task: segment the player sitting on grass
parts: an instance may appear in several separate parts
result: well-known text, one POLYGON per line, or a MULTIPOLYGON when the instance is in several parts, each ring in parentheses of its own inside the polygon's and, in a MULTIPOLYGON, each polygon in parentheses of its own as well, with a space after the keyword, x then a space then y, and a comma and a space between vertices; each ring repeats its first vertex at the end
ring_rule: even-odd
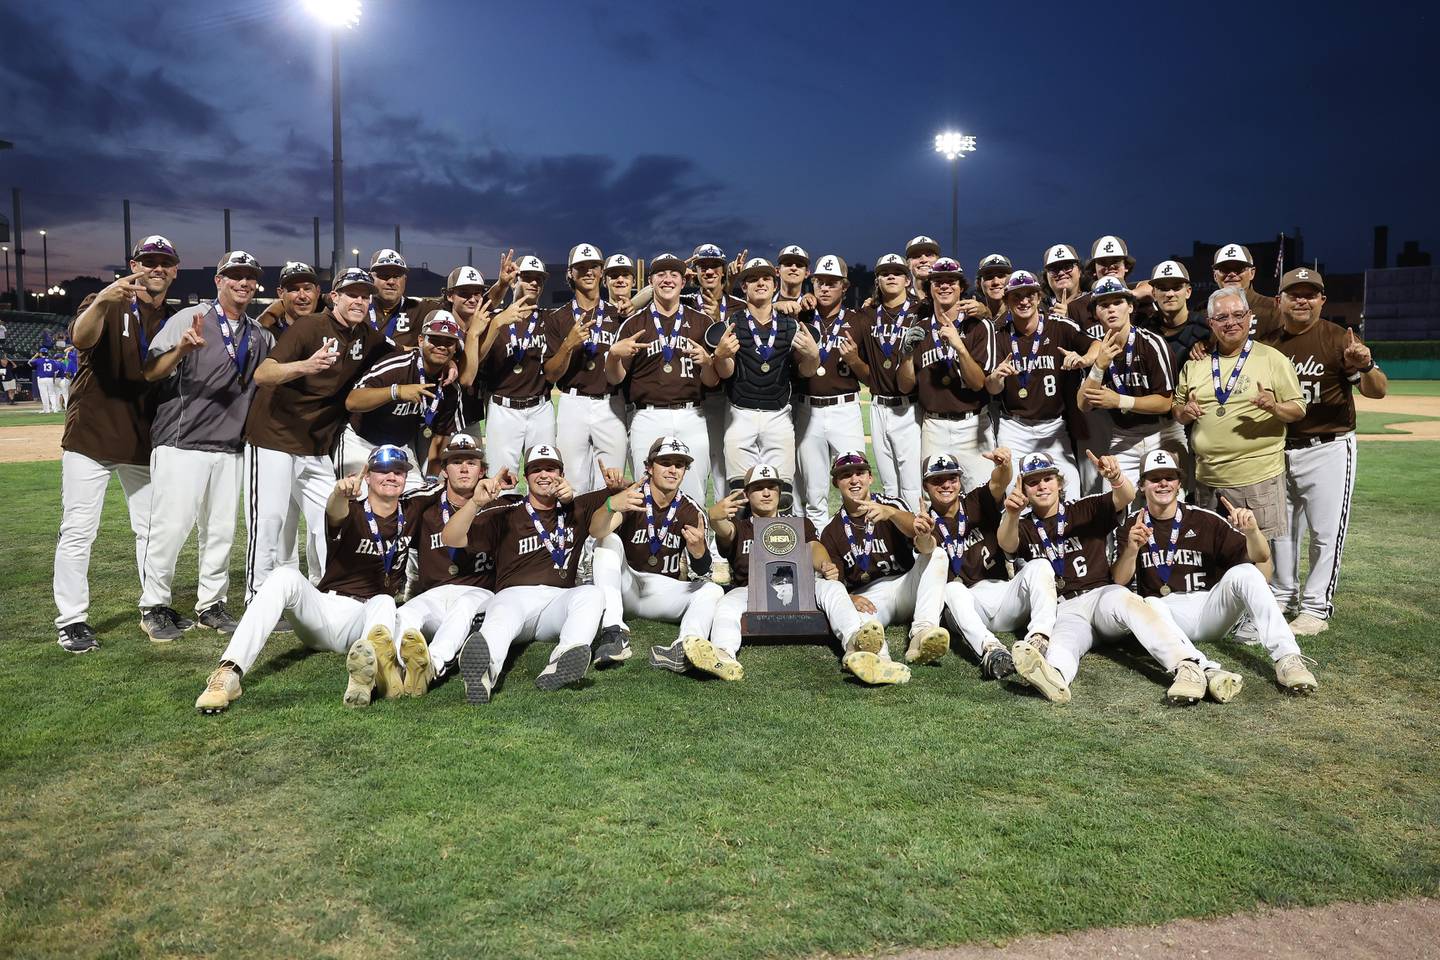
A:
POLYGON ((949 580, 943 591, 945 609, 979 661, 982 679, 1000 679, 1015 672, 1012 655, 995 633, 1028 629, 1027 640, 1043 646, 1054 627, 1057 604, 1054 573, 1047 562, 1035 559, 1019 566, 1013 579, 1007 577, 1005 556, 996 539, 1003 503, 1011 481, 1012 465, 1010 449, 1002 447, 981 456, 995 464, 988 482, 961 496, 962 469, 958 459, 946 453, 928 458, 923 465, 923 486, 930 503, 928 515, 935 525, 935 537, 947 555, 949 580))
POLYGON ((383 696, 400 696, 403 683, 392 640, 396 611, 393 596, 404 584, 409 533, 400 499, 411 464, 405 450, 384 444, 373 451, 361 473, 339 479, 325 506, 326 537, 329 544, 324 575, 317 588, 295 568, 281 567, 273 570, 255 593, 195 706, 203 714, 221 714, 242 692, 240 679, 252 666, 281 617, 287 615, 296 635, 307 647, 346 654, 350 680, 343 697, 347 706, 368 705, 375 686, 383 696))
POLYGON ((645 461, 646 476, 606 500, 591 520, 589 531, 597 543, 593 567, 594 582, 605 591, 606 609, 594 665, 623 662, 631 656, 625 614, 679 624, 678 638, 670 647, 707 638, 723 588, 707 579, 688 579, 681 559, 688 565, 688 575, 702 577, 709 572, 711 561, 705 535, 705 510, 679 490, 693 459, 687 444, 675 437, 657 437, 645 461))
POLYGON ((1119 639, 1131 633, 1175 679, 1166 694, 1170 704, 1194 704, 1208 692, 1202 656, 1177 628, 1127 589, 1112 582, 1107 546, 1120 514, 1134 500, 1135 490, 1112 456, 1098 458, 1087 452, 1100 475, 1111 485, 1111 493, 1064 501, 1064 486, 1059 467, 1047 453, 1032 453, 1022 459, 1019 482, 1007 497, 997 539, 1002 549, 1025 560, 1044 559, 1052 565, 1059 601, 1056 624, 1047 645, 1029 639, 1016 642, 1012 651, 1018 675, 1053 702, 1064 703, 1071 699, 1070 684, 1077 673, 1080 658, 1093 647, 1096 637, 1119 639))
MULTIPOLYGON (((1233 507, 1223 495, 1219 500, 1230 515, 1228 522, 1217 513, 1178 501, 1184 477, 1174 457, 1164 449, 1147 453, 1140 473, 1144 508, 1124 520, 1117 532, 1117 555, 1112 574, 1115 583, 1131 585, 1156 610, 1194 643, 1220 640, 1247 614, 1273 660, 1278 684, 1291 694, 1308 695, 1318 686, 1266 581, 1271 569, 1270 543, 1259 530, 1252 510, 1233 507)), ((1211 695, 1223 702, 1239 692, 1241 677, 1208 665, 1206 671, 1211 695)))
MULTIPOLYGON (((782 474, 772 465, 759 463, 746 472, 743 489, 732 492, 713 506, 708 514, 716 532, 716 543, 731 566, 731 588, 718 605, 711 639, 665 648, 651 648, 651 664, 682 673, 687 663, 727 680, 741 680, 744 671, 736 658, 742 642, 740 617, 748 610, 750 558, 756 518, 777 517, 782 493, 782 474)), ((878 620, 859 611, 838 579, 839 573, 822 548, 815 527, 808 519, 800 520, 816 574, 815 602, 842 648, 842 667, 864 682, 873 685, 903 683, 909 680, 909 669, 877 655, 875 651, 884 649, 884 628, 878 620)))
MULTIPOLYGON (((944 654, 949 645, 949 632, 938 626, 947 561, 945 551, 936 551, 932 519, 913 514, 902 500, 870 492, 874 477, 864 453, 851 450, 834 459, 831 471, 832 481, 842 496, 841 508, 821 533, 821 543, 829 559, 838 564, 837 577, 844 583, 856 608, 863 614, 873 616, 883 626, 908 624, 909 643, 905 658, 910 662, 931 662, 944 654)), ((885 661, 891 657, 882 634, 872 645, 859 648, 885 661)))

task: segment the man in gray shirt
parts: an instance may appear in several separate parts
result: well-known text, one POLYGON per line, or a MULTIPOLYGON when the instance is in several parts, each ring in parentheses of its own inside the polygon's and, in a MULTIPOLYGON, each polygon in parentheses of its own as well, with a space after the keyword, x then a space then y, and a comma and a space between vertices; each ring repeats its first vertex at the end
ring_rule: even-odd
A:
POLYGON ((217 264, 215 302, 202 302, 172 316, 150 344, 144 374, 148 381, 159 381, 158 408, 152 426, 151 478, 152 504, 151 534, 143 565, 141 629, 155 642, 168 642, 181 636, 177 613, 171 607, 171 587, 179 551, 198 523, 199 575, 196 606, 198 623, 229 635, 238 623, 225 607, 239 491, 245 419, 255 392, 254 371, 274 347, 273 335, 244 312, 256 291, 261 272, 256 258, 243 251, 231 251, 217 264))

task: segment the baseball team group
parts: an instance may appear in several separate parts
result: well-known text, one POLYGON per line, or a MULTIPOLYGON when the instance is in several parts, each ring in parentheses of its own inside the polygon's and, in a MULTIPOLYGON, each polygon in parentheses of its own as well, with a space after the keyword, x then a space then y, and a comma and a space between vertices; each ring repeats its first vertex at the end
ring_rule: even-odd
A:
MULTIPOLYGON (((100 647, 89 619, 89 560, 110 478, 119 475, 135 540, 141 630, 161 644, 201 625, 230 638, 195 705, 205 715, 227 710, 272 635, 344 655, 346 705, 423 694, 456 672, 472 705, 490 701, 516 646, 555 642, 535 685, 553 691, 631 659, 630 619, 675 623, 675 638, 645 651, 651 667, 737 682, 756 519, 794 516, 814 566, 814 603, 829 625, 843 672, 868 685, 897 684, 957 648, 988 679, 1025 683, 1053 702, 1067 702, 1083 655, 1099 640, 1137 640, 1171 677, 1167 703, 1233 700, 1244 680, 1200 649, 1231 634, 1270 653, 1281 689, 1308 695, 1318 683, 1297 641, 1330 625, 1357 463, 1353 393, 1383 398, 1388 380, 1355 334, 1323 318, 1324 278, 1305 266, 1285 272, 1274 299, 1254 292, 1251 251, 1231 243, 1214 255, 1215 292, 1193 313, 1186 265, 1165 259, 1144 278, 1120 237, 1046 248, 1038 275, 995 253, 980 260, 973 289, 960 264, 924 235, 876 261, 874 295, 858 304, 843 258, 786 245, 773 262, 703 244, 687 257, 662 252, 643 265, 582 242, 568 251, 566 304, 539 306, 553 269, 534 256, 505 255, 491 284, 472 265, 454 268, 439 299, 406 297, 407 261, 389 248, 335 275, 326 294, 312 265, 286 262, 275 302, 251 318, 262 267, 245 251, 229 251, 215 268, 215 299, 176 309, 166 298, 181 258, 158 234, 135 244, 129 270, 82 308, 68 335, 80 354, 62 440, 62 516, 53 572, 59 646, 75 654, 100 647), (193 532, 199 549, 194 618, 171 606, 177 557, 193 532), (228 609, 237 503, 247 529, 243 616, 228 609), (908 627, 903 663, 889 652, 885 627, 908 627), (1308 533, 1308 574, 1301 580, 1299 554, 1308 533)), ((755 584, 788 602, 794 584, 755 584)))

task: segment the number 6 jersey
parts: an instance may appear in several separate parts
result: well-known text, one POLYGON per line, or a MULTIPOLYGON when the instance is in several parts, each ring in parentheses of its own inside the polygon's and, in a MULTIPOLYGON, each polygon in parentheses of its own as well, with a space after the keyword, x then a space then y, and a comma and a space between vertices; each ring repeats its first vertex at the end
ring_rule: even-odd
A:
POLYGON ((1069 599, 1109 583, 1111 571, 1107 546, 1109 535, 1115 526, 1117 514, 1112 493, 1105 493, 1063 503, 1057 513, 1042 520, 1027 510, 1019 519, 1020 557, 1026 560, 1038 558, 1048 560, 1055 566, 1060 559, 1060 568, 1056 570, 1057 592, 1061 599, 1069 599), (1039 526, 1045 528, 1043 537, 1039 526))

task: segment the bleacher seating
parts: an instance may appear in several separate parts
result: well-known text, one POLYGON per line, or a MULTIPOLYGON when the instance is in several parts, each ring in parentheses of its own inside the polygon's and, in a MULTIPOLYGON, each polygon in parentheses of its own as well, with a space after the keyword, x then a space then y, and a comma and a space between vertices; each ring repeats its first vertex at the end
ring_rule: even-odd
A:
POLYGON ((0 322, 6 327, 7 333, 3 348, 6 354, 12 358, 22 358, 27 360, 34 355, 41 345, 43 334, 48 329, 55 337, 63 334, 72 319, 70 315, 62 314, 12 311, 0 311, 0 322))

